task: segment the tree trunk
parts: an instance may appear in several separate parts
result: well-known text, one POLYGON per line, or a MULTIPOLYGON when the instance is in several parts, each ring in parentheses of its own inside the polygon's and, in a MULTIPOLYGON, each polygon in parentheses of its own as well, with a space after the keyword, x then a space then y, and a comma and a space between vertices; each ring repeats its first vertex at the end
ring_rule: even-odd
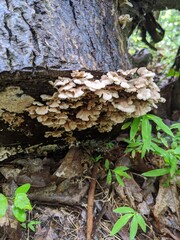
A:
POLYGON ((25 110, 35 100, 40 100, 40 94, 53 94, 53 89, 49 82, 58 78, 58 76, 70 76, 71 70, 84 69, 90 71, 99 76, 104 72, 121 68, 126 69, 130 68, 130 64, 126 46, 126 38, 118 24, 118 13, 112 9, 117 9, 116 3, 112 0, 106 1, 92 0, 54 0, 48 1, 34 0, 30 1, 12 0, 2 0, 0 8, 0 16, 2 23, 0 34, 0 124, 1 131, 0 145, 6 146, 29 145, 52 141, 44 138, 44 132, 48 129, 30 118, 25 110))

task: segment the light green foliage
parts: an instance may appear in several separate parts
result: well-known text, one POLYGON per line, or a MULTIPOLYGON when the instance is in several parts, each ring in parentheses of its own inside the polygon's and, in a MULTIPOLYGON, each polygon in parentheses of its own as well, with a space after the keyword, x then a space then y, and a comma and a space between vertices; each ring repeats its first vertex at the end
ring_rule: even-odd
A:
POLYGON ((6 196, 4 196, 4 195, 0 193, 0 217, 3 217, 5 214, 7 210, 8 206, 8 202, 6 196))
POLYGON ((35 232, 35 227, 34 226, 39 224, 42 222, 38 221, 30 220, 32 221, 30 221, 26 224, 27 223, 22 223, 21 226, 26 229, 27 228, 28 228, 34 232, 35 232))
POLYGON ((109 149, 113 149, 113 148, 115 144, 112 142, 108 142, 107 144, 106 142, 106 147, 109 149))
POLYGON ((166 168, 152 170, 145 173, 143 175, 147 177, 155 177, 164 175, 168 174, 170 177, 170 179, 178 175, 180 175, 179 163, 180 161, 180 123, 177 123, 172 125, 171 124, 170 129, 176 130, 172 138, 167 137, 167 140, 164 136, 164 138, 158 136, 158 141, 156 138, 156 142, 159 144, 163 143, 162 144, 167 148, 165 149, 164 149, 156 144, 153 145, 154 153, 163 157, 165 164, 166 168))
POLYGON ((25 222, 26 220, 26 213, 24 209, 21 209, 13 205, 12 208, 13 215, 14 215, 16 219, 20 222, 25 222))
MULTIPOLYGON (((12 209, 13 214, 18 221, 21 222, 25 222, 26 220, 26 210, 32 210, 32 207, 29 198, 28 199, 27 193, 30 188, 30 184, 28 183, 25 184, 17 188, 14 195, 12 199, 13 202, 12 209)), ((6 197, 2 194, 0 194, 0 217, 4 216, 7 210, 8 206, 8 202, 7 197, 6 197)))
POLYGON ((111 168, 110 170, 110 165, 108 160, 106 158, 105 163, 105 169, 107 170, 107 174, 106 181, 109 186, 112 182, 113 175, 115 175, 115 177, 118 183, 122 186, 124 186, 124 181, 123 183, 122 177, 128 178, 129 179, 131 178, 130 175, 129 175, 125 172, 129 169, 127 167, 123 166, 117 167, 112 170, 111 168))
MULTIPOLYGON (((144 157, 146 153, 150 151, 154 151, 154 147, 156 147, 156 145, 157 139, 152 137, 152 126, 151 122, 154 122, 159 131, 162 131, 168 135, 172 137, 174 136, 171 130, 168 126, 163 123, 162 119, 154 115, 150 114, 146 114, 146 115, 136 118, 132 121, 132 124, 126 124, 127 127, 130 127, 130 139, 124 139, 128 144, 126 151, 126 154, 130 152, 132 157, 134 158, 136 154, 136 153, 140 153, 142 158, 144 157)), ((123 124, 122 129, 125 129, 125 126, 123 124)))
POLYGON ((167 72, 166 77, 180 77, 180 71, 175 71, 174 69, 170 69, 168 73, 167 72))
MULTIPOLYGON (((162 119, 158 117, 151 114, 147 114, 143 116, 135 119, 129 124, 125 123, 128 128, 130 125, 130 140, 124 139, 128 144, 126 151, 126 153, 130 152, 132 157, 135 157, 137 153, 141 153, 141 157, 144 157, 146 153, 150 151, 159 156, 163 158, 165 167, 157 169, 152 170, 142 174, 143 176, 150 177, 156 177, 166 175, 168 174, 170 179, 180 174, 179 166, 180 158, 180 124, 178 123, 173 125, 169 127, 163 123, 162 119), (151 122, 154 122, 157 130, 157 133, 155 137, 152 136, 152 129, 151 122), (176 132, 173 134, 172 129, 176 132)), ((122 128, 124 129, 125 127, 123 124, 122 128)))
POLYGON ((172 137, 171 148, 174 149, 179 146, 180 146, 180 123, 174 123, 176 124, 172 124, 170 127, 171 129, 176 131, 173 138, 172 137))
POLYGON ((92 160, 94 161, 92 162, 98 162, 103 158, 101 157, 103 156, 99 155, 95 157, 94 156, 92 160))
MULTIPOLYGON (((160 17, 159 15, 158 21, 162 27, 165 31, 165 35, 162 41, 154 45, 158 50, 157 52, 150 49, 151 52, 156 63, 158 60, 158 58, 160 58, 162 64, 169 68, 171 67, 174 61, 179 44, 180 46, 179 29, 180 16, 178 10, 165 10, 160 12, 160 17)), ((130 50, 130 54, 134 54, 136 50, 139 50, 143 48, 149 48, 146 44, 142 42, 140 34, 140 31, 136 29, 133 33, 130 38, 129 44, 130 50)), ((147 41, 151 42, 151 40, 149 36, 147 41)))
POLYGON ((112 230, 110 234, 112 236, 119 232, 130 220, 131 218, 130 231, 130 240, 133 240, 135 237, 137 233, 138 227, 139 227, 144 231, 142 232, 146 232, 146 224, 143 217, 137 212, 133 209, 129 207, 120 207, 116 209, 115 208, 114 212, 122 215, 117 221, 114 225, 112 230))

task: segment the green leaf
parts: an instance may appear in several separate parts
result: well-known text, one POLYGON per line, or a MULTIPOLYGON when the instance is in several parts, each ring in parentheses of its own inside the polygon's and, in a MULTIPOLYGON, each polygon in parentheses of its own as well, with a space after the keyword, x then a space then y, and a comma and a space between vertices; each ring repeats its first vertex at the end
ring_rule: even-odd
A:
POLYGON ((106 147, 110 149, 112 149, 113 148, 115 144, 112 142, 108 142, 110 143, 106 143, 106 147))
POLYGON ((173 124, 169 127, 172 129, 177 129, 175 128, 180 129, 180 123, 174 123, 176 124, 173 124))
POLYGON ((142 145, 142 142, 130 142, 132 143, 128 143, 130 144, 126 147, 131 148, 137 147, 142 145))
POLYGON ((33 226, 41 223, 40 221, 33 221, 33 220, 28 223, 28 228, 32 230, 34 233, 35 231, 35 227, 33 226))
POLYGON ((113 212, 118 213, 135 213, 134 209, 133 209, 129 207, 121 207, 114 209, 113 212))
POLYGON ((131 126, 130 133, 130 140, 134 139, 134 138, 137 133, 139 129, 140 120, 140 116, 139 118, 134 118, 134 119, 131 126))
POLYGON ((32 223, 28 223, 28 228, 32 230, 34 232, 35 232, 35 228, 33 224, 32 223))
POLYGON ((15 196, 20 193, 27 193, 29 190, 31 186, 29 183, 25 183, 27 184, 24 184, 16 189, 15 194, 15 196))
POLYGON ((162 148, 160 147, 156 144, 152 142, 151 143, 151 148, 153 152, 155 152, 161 156, 166 157, 167 155, 166 151, 162 148))
POLYGON ((22 223, 21 225, 25 230, 27 228, 26 223, 22 223))
POLYGON ((94 162, 98 162, 103 158, 101 157, 103 156, 99 155, 94 158, 93 159, 94 162))
POLYGON ((132 219, 130 227, 130 240, 133 240, 135 237, 137 233, 138 227, 138 223, 136 217, 136 215, 134 215, 134 217, 132 219))
POLYGON ((108 170, 109 170, 109 162, 106 158, 105 163, 105 169, 108 170))
POLYGON ((143 144, 142 146, 141 153, 141 158, 144 158, 145 155, 147 151, 148 151, 150 150, 145 147, 147 146, 143 144))
POLYGON ((160 139, 164 146, 167 148, 169 147, 168 144, 167 140, 164 138, 162 138, 160 139))
POLYGON ((6 196, 4 196, 4 195, 0 193, 0 218, 4 216, 7 210, 8 206, 8 202, 6 196))
POLYGON ((124 187, 124 183, 120 176, 119 175, 115 173, 116 180, 117 180, 120 186, 124 187))
POLYGON ((13 215, 14 215, 16 219, 20 222, 25 222, 26 220, 26 215, 25 210, 18 208, 13 205, 12 208, 13 215))
POLYGON ((125 171, 129 169, 128 167, 124 166, 119 166, 121 167, 117 167, 113 170, 125 171))
POLYGON ((174 176, 177 169, 177 165, 178 161, 176 157, 172 156, 171 155, 170 162, 170 167, 171 165, 170 170, 170 176, 173 177, 174 176))
POLYGON ((14 202, 15 207, 22 209, 32 210, 32 207, 29 199, 28 198, 26 193, 17 193, 15 197, 14 202))
POLYGON ((151 137, 152 137, 151 135, 152 127, 150 123, 149 124, 149 120, 145 115, 142 120, 142 131, 141 129, 142 133, 143 148, 145 151, 145 152, 149 150, 150 149, 151 141, 151 137))
POLYGON ((114 225, 112 230, 110 234, 110 236, 113 236, 114 235, 121 230, 122 227, 126 225, 129 220, 133 215, 134 214, 126 214, 120 218, 114 225))
POLYGON ((177 146, 174 150, 175 155, 176 154, 180 154, 180 145, 178 148, 177 146))
POLYGON ((169 135, 173 137, 174 136, 170 128, 165 124, 163 122, 161 118, 151 114, 148 114, 146 115, 150 120, 154 121, 159 128, 169 135))
POLYGON ((125 172, 121 170, 115 168, 113 171, 114 172, 119 175, 126 178, 131 179, 131 176, 129 175, 125 172))
POLYGON ((41 221, 31 220, 29 223, 33 225, 36 225, 41 223, 41 221))
POLYGON ((112 182, 112 175, 111 170, 109 170, 107 176, 106 181, 109 186, 112 182))
POLYGON ((165 175, 170 173, 170 168, 163 168, 161 169, 157 169, 149 171, 146 172, 142 174, 143 176, 150 177, 157 177, 165 175))
POLYGON ((121 128, 123 130, 127 129, 131 124, 131 122, 127 122, 123 124, 121 128))
POLYGON ((180 72, 178 71, 173 70, 175 69, 170 69, 168 73, 167 72, 166 77, 180 77, 180 72))
POLYGON ((143 231, 144 232, 146 232, 146 224, 143 217, 138 213, 136 214, 136 218, 138 222, 138 223, 143 231))

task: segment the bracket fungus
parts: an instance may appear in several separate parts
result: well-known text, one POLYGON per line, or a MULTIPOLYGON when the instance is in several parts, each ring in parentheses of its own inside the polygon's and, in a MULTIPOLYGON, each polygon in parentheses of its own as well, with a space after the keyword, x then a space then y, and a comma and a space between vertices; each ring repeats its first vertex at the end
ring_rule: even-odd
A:
POLYGON ((116 72, 109 72, 106 74, 102 75, 100 79, 97 79, 90 73, 82 71, 73 71, 70 78, 58 77, 58 79, 50 83, 53 87, 55 91, 53 95, 41 95, 42 102, 35 101, 32 106, 28 107, 27 110, 32 118, 36 118, 38 122, 50 128, 50 131, 46 132, 45 136, 60 137, 65 132, 72 132, 76 130, 80 131, 88 128, 95 127, 101 132, 106 132, 111 131, 112 127, 117 124, 122 123, 125 119, 140 116, 149 112, 152 108, 157 107, 156 103, 166 101, 160 95, 160 90, 153 81, 154 73, 144 68, 137 68, 125 71, 119 70, 116 72))

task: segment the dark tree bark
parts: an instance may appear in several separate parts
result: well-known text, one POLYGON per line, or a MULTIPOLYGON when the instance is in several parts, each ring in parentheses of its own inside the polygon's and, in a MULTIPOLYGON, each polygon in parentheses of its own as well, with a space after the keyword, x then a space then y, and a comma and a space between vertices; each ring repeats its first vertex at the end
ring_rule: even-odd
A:
POLYGON ((124 66, 124 68, 129 67, 127 52, 125 44, 121 49, 119 46, 125 43, 125 39, 120 31, 116 31, 115 18, 112 14, 113 5, 113 0, 107 1, 102 1, 60 0, 44 1, 30 0, 26 1, 2 0, 0 8, 1 8, 0 15, 2 23, 0 38, 1 49, 0 62, 0 72, 22 70, 30 71, 38 69, 45 70, 50 68, 57 70, 69 70, 85 68, 87 69, 108 71, 109 69, 114 70, 124 66))
MULTIPOLYGON (((49 83, 49 80, 54 80, 59 76, 69 76, 72 70, 83 69, 90 71, 99 76, 108 71, 113 71, 121 68, 125 70, 131 68, 131 65, 127 49, 127 30, 130 24, 127 24, 127 28, 122 29, 118 19, 120 15, 128 12, 133 16, 138 13, 142 14, 141 10, 144 5, 144 11, 148 11, 153 6, 151 1, 132 1, 134 8, 130 7, 119 0, 95 0, 91 1, 87 0, 29 0, 25 1, 17 0, 1 0, 0 11, 1 26, 0 33, 0 134, 0 145, 6 146, 15 145, 29 145, 51 141, 44 138, 44 132, 48 129, 30 118, 25 110, 32 103, 32 99, 39 100, 41 94, 52 94, 53 90, 49 83)), ((154 5, 161 8, 160 0, 154 5)), ((172 7, 179 7, 178 2, 176 6, 169 6, 172 7)))
POLYGON ((25 1, 15 0, 2 0, 0 7, 0 16, 2 23, 0 33, 0 101, 0 124, 1 130, 0 145, 19 145, 35 144, 50 141, 44 138, 44 133, 47 129, 37 122, 31 120, 21 107, 21 99, 27 107, 31 101, 31 97, 39 101, 41 94, 52 94, 53 90, 48 81, 57 79, 58 76, 70 76, 70 71, 80 69, 85 69, 90 71, 94 71, 98 74, 112 70, 116 70, 120 68, 127 69, 131 66, 129 61, 126 43, 126 37, 122 32, 117 22, 118 13, 112 9, 117 9, 116 3, 112 0, 108 1, 68 0, 54 0, 50 1, 32 0, 25 1), (16 123, 22 119, 23 123, 16 123))
POLYGON ((172 96, 172 101, 171 106, 173 110, 180 110, 180 48, 179 46, 176 56, 175 61, 172 67, 174 70, 178 72, 179 70, 179 77, 178 75, 177 80, 174 85, 172 96))

